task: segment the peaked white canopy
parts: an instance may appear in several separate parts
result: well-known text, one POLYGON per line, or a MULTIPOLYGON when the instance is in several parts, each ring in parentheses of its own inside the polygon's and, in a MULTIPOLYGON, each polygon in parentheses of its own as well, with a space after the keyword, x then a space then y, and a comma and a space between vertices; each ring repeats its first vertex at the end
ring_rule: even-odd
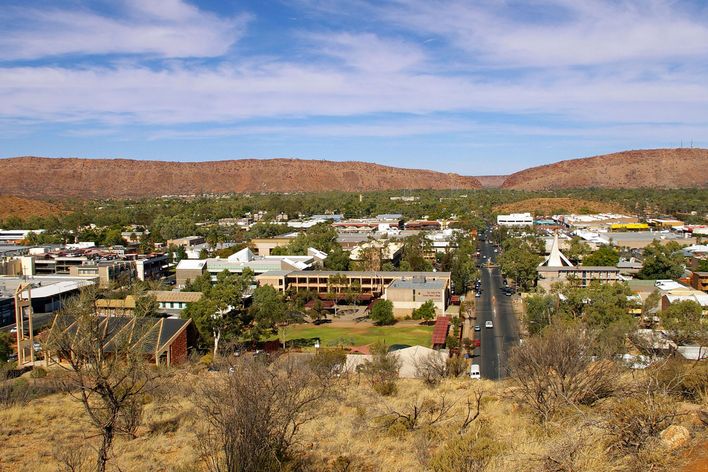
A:
POLYGON ((558 235, 559 234, 555 233, 553 242, 550 253, 546 258, 538 267, 572 267, 574 266, 560 250, 559 247, 558 235))

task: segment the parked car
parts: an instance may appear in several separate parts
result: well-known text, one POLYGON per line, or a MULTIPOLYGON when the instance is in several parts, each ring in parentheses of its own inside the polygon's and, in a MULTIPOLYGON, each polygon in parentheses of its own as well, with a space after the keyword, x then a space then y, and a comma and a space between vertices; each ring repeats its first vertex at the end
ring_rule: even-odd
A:
POLYGON ((478 380, 481 379, 480 367, 479 364, 472 364, 470 368, 470 378, 478 380))
POLYGON ((474 331, 478 332, 481 331, 480 325, 475 325, 474 327, 474 331))
POLYGON ((493 328, 493 322, 490 320, 485 322, 485 328, 493 328))

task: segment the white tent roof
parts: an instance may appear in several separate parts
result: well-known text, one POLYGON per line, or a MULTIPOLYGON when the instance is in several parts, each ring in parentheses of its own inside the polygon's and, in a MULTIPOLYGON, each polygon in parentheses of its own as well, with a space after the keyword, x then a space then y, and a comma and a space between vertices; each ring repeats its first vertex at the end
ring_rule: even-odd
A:
POLYGON ((558 234, 555 232, 550 254, 546 258, 539 266, 556 267, 573 267, 573 265, 562 253, 559 248, 558 234))

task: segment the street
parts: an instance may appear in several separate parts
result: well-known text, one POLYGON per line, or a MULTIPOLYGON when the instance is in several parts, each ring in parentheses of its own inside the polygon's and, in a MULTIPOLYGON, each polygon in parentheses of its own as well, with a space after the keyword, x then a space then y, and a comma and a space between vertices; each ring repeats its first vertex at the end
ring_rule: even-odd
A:
POLYGON ((474 351, 475 356, 472 363, 480 364, 481 378, 498 379, 506 376, 507 368, 507 358, 509 350, 518 343, 518 329, 515 316, 512 308, 511 297, 506 297, 500 288, 503 284, 499 267, 488 268, 484 264, 489 260, 496 261, 495 247, 486 240, 479 243, 481 269, 482 292, 480 298, 476 298, 476 312, 477 318, 475 323, 481 327, 481 331, 474 334, 481 340, 481 346, 474 351), (493 321, 493 328, 485 328, 486 321, 493 321))

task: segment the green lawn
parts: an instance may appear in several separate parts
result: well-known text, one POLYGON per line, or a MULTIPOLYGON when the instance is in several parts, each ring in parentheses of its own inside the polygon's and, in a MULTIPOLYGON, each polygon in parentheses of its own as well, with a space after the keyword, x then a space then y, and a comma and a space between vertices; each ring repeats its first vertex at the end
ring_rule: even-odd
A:
POLYGON ((410 325, 376 326, 366 325, 351 327, 337 327, 337 325, 325 324, 318 326, 305 324, 289 326, 286 331, 286 341, 295 345, 304 346, 312 345, 318 337, 322 346, 353 346, 369 344, 379 341, 384 341, 387 345, 398 344, 430 346, 433 326, 410 325))

